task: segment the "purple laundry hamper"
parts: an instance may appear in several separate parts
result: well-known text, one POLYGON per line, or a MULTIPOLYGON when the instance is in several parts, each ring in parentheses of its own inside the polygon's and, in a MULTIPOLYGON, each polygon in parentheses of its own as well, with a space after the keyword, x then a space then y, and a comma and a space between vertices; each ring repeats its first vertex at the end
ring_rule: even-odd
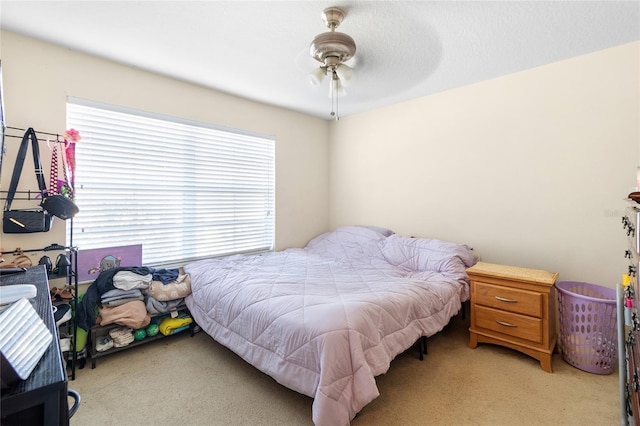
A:
POLYGON ((594 374, 612 374, 617 361, 617 318, 616 295, 615 289, 582 282, 561 281, 556 283, 560 324, 560 336, 563 358, 566 362, 575 367, 594 374))

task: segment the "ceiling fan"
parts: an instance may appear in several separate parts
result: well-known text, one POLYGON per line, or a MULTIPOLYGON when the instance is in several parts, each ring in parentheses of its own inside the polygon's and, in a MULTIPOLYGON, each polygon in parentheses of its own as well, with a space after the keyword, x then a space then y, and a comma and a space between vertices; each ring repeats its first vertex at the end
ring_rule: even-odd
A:
POLYGON ((346 94, 345 88, 349 85, 354 73, 354 69, 344 63, 353 57, 356 51, 356 44, 352 37, 336 30, 346 16, 345 10, 337 7, 325 8, 321 16, 329 31, 316 35, 310 45, 310 55, 322 65, 308 74, 310 82, 315 85, 320 85, 326 76, 330 77, 329 96, 331 103, 331 116, 338 120, 338 98, 346 94))

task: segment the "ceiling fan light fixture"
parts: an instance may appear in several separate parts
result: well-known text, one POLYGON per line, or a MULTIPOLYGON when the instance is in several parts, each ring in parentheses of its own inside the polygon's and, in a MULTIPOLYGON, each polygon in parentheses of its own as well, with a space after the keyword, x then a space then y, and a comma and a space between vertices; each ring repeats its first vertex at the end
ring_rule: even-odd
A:
POLYGON ((309 80, 312 85, 316 86, 321 84, 324 79, 326 75, 326 70, 322 68, 317 68, 308 74, 309 80))
POLYGON ((343 86, 347 87, 351 84, 354 73, 353 68, 349 67, 349 65, 341 64, 336 67, 335 71, 343 86))
POLYGON ((332 110, 330 115, 338 119, 338 105, 337 98, 346 95, 344 87, 349 85, 354 73, 353 69, 343 63, 353 57, 356 52, 356 44, 352 37, 336 30, 345 17, 345 12, 337 7, 330 7, 323 10, 322 17, 329 31, 316 35, 310 45, 310 55, 316 60, 321 63, 320 67, 308 74, 310 82, 314 85, 319 85, 323 80, 325 75, 330 76, 329 96, 332 100, 332 110))
POLYGON ((336 77, 331 80, 329 93, 328 97, 332 99, 341 97, 345 96, 347 92, 346 91, 340 80, 336 77))

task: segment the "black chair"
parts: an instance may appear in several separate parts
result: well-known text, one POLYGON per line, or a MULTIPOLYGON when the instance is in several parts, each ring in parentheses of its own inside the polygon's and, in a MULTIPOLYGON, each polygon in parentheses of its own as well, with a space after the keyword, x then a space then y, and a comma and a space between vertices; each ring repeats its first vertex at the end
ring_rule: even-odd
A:
POLYGON ((69 409, 68 419, 69 418, 70 420, 79 407, 81 399, 80 394, 76 391, 72 389, 68 389, 67 391, 67 395, 73 399, 73 403, 69 409))

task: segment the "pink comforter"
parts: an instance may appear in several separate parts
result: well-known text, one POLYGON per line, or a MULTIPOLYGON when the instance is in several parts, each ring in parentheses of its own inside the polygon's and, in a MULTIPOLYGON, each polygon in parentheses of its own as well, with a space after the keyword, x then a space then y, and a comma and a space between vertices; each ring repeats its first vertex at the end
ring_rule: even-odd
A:
POLYGON ((468 299, 468 278, 464 270, 478 260, 469 247, 435 240, 411 239, 366 227, 343 227, 314 239, 303 249, 294 249, 254 256, 237 256, 199 261, 186 266, 185 271, 191 275, 192 294, 186 298, 187 305, 197 323, 217 341, 233 350, 244 359, 285 386, 313 398, 313 420, 316 425, 347 425, 362 408, 379 395, 374 377, 387 371, 393 358, 411 346, 421 336, 430 336, 440 331, 461 308, 461 302, 468 299))

